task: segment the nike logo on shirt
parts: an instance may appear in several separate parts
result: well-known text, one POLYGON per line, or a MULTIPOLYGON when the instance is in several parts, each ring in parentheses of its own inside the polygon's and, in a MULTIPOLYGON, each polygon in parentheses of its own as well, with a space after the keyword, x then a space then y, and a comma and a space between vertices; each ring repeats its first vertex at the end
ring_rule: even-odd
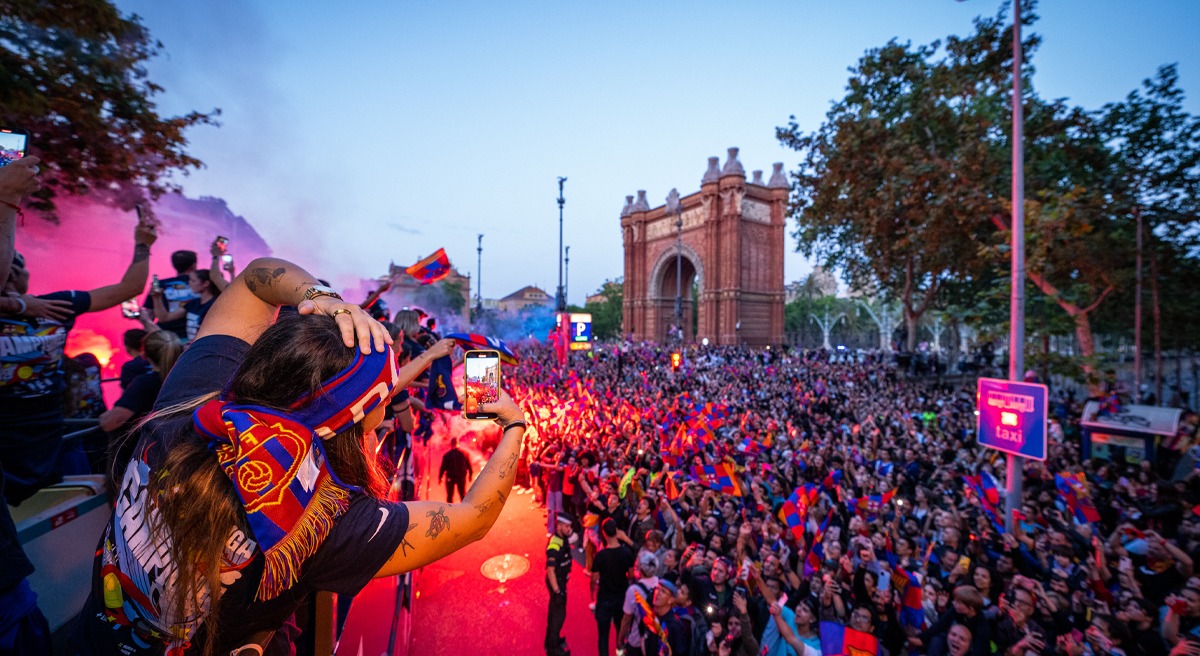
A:
POLYGON ((379 508, 381 513, 381 517, 378 525, 376 529, 368 540, 368 542, 372 540, 379 532, 386 521, 390 511, 386 508, 379 508))

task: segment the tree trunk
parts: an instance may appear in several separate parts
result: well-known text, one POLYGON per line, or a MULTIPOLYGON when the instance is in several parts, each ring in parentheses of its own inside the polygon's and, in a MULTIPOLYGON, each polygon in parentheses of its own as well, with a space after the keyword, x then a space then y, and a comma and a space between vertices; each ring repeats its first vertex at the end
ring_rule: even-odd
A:
POLYGON ((1082 360, 1081 365, 1091 396, 1099 396, 1103 391, 1102 381, 1096 372, 1093 358, 1095 351, 1095 346, 1088 313, 1078 312, 1073 315, 1076 337, 1079 343, 1082 360))
POLYGON ((1152 295, 1152 314, 1154 338, 1155 382, 1156 404, 1161 406, 1165 405, 1163 393, 1164 364, 1163 360, 1161 326, 1161 310, 1159 294, 1159 285, 1156 250, 1152 246, 1150 250, 1151 283, 1152 295))
POLYGON ((1142 360, 1142 322, 1143 318, 1142 305, 1142 290, 1143 284, 1142 280, 1143 262, 1143 221, 1139 211, 1135 207, 1134 212, 1136 219, 1136 253, 1135 286, 1134 349, 1134 398, 1137 399, 1141 393, 1140 386, 1142 382, 1143 371, 1142 360))
POLYGON ((910 309, 906 307, 904 313, 907 332, 906 347, 907 351, 911 353, 915 352, 917 337, 918 323, 921 316, 910 309))

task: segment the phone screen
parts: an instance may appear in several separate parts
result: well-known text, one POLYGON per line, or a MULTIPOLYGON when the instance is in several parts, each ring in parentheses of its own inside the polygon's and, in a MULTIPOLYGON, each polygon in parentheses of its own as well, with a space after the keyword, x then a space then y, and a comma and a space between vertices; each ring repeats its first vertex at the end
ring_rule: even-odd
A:
POLYGON ((480 412, 478 408, 480 404, 496 402, 499 398, 500 382, 501 375, 499 355, 497 351, 473 350, 465 353, 464 374, 464 387, 465 393, 464 412, 467 419, 494 419, 496 414, 480 412))
POLYGON ((221 256, 222 264, 226 265, 231 264, 233 260, 233 256, 230 254, 225 254, 221 256))
POLYGON ((140 317, 140 307, 138 299, 134 298, 121 303, 121 310, 124 317, 130 319, 140 317))
POLYGON ((25 156, 27 148, 28 134, 22 131, 5 128, 0 128, 0 167, 4 166, 12 162, 25 156))

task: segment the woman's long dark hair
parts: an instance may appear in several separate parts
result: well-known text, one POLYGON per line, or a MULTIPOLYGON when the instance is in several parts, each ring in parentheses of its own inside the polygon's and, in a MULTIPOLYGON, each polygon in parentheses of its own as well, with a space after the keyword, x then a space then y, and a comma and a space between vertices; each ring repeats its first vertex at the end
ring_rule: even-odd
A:
MULTIPOLYGON (((219 634, 220 570, 225 545, 232 530, 239 527, 248 534, 244 513, 232 485, 206 441, 195 432, 190 421, 191 410, 209 396, 195 402, 164 410, 147 421, 149 430, 175 430, 169 438, 170 450, 149 481, 149 498, 157 502, 157 519, 151 524, 156 540, 167 541, 178 570, 177 584, 163 603, 163 617, 185 618, 195 613, 195 601, 209 592, 209 613, 203 620, 206 634, 205 654, 211 654, 218 642, 225 642, 219 634)), ((282 317, 260 336, 227 386, 224 396, 232 401, 286 410, 296 398, 320 391, 321 383, 349 365, 355 352, 345 346, 334 320, 330 317, 290 315, 282 317)), ((323 443, 330 467, 342 482, 360 487, 378 499, 386 495, 387 485, 372 456, 365 455, 361 422, 323 443)))

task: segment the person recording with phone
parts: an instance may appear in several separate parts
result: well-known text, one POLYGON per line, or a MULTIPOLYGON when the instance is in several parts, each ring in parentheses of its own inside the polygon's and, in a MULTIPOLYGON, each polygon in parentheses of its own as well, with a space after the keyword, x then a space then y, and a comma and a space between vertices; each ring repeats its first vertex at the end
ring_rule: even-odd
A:
MULTIPOLYGON (((172 266, 176 272, 174 276, 163 278, 155 277, 148 294, 142 302, 142 311, 150 321, 154 321, 161 329, 173 331, 186 344, 188 340, 186 312, 182 312, 183 304, 200 296, 191 289, 191 273, 197 269, 197 255, 195 251, 187 250, 179 250, 172 253, 170 258, 172 266), (154 306, 155 295, 161 295, 161 310, 154 306)), ((147 210, 139 208, 139 214, 145 214, 144 222, 152 221, 147 210)))
POLYGON ((22 212, 21 208, 27 197, 39 187, 38 178, 40 159, 32 156, 26 156, 0 167, 0 271, 10 271, 15 250, 15 233, 18 214, 22 212))
POLYGON ((262 257, 252 262, 215 302, 196 339, 171 370, 123 474, 114 513, 98 547, 91 593, 72 635, 72 649, 81 654, 145 655, 191 651, 208 654, 272 645, 275 633, 313 591, 356 595, 372 578, 394 576, 438 560, 487 534, 510 496, 525 430, 524 413, 506 392, 479 408, 501 426, 501 440, 461 503, 386 501, 387 482, 375 458, 373 435, 391 398, 437 358, 449 353, 454 343, 444 339, 403 367, 398 366, 386 328, 300 267, 283 260, 262 257), (296 306, 297 312, 277 316, 282 305, 296 306))

